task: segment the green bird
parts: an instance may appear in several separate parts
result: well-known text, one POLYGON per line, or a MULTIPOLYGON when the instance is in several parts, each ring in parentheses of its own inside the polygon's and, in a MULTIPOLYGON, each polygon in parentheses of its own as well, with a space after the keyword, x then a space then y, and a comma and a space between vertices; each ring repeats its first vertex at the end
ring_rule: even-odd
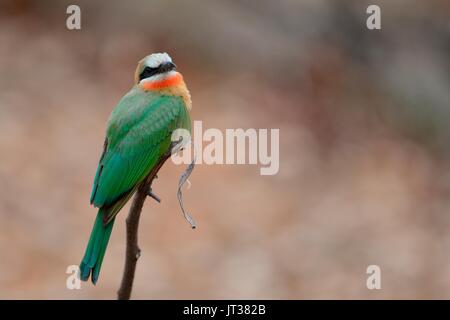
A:
POLYGON ((105 253, 114 223, 117 214, 144 181, 151 171, 159 164, 161 160, 170 150, 172 132, 180 128, 191 131, 191 122, 189 114, 191 107, 191 97, 181 74, 176 71, 176 67, 167 53, 155 53, 146 57, 139 62, 135 74, 134 85, 128 93, 124 95, 111 113, 107 126, 103 152, 100 158, 93 184, 90 202, 99 209, 84 256, 80 265, 80 277, 84 282, 91 276, 92 284, 97 282, 105 253))

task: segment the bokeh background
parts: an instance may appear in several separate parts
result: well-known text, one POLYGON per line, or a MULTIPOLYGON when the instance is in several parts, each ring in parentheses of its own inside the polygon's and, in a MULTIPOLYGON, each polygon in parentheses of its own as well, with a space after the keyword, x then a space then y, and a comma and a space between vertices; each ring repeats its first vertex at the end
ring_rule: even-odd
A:
POLYGON ((192 120, 203 120, 203 128, 280 128, 280 172, 274 176, 259 176, 259 165, 198 165, 191 178, 192 187, 184 193, 185 204, 200 226, 193 232, 180 214, 176 196, 178 178, 184 168, 167 162, 153 188, 164 202, 146 201, 140 225, 141 258, 138 263, 133 299, 182 299, 255 298, 259 299, 450 298, 450 18, 449 1, 316 1, 274 0, 232 1, 137 1, 61 1, 1 0, 0 5, 0 299, 115 299, 123 268, 125 245, 125 219, 129 206, 125 207, 116 222, 97 287, 84 282, 80 291, 66 289, 66 266, 80 263, 96 212, 89 204, 91 185, 103 143, 106 121, 112 108, 131 86, 137 61, 151 52, 168 51, 184 75, 193 97, 192 120), (82 30, 66 30, 67 5, 77 3, 81 8, 82 30), (373 264, 381 266, 381 290, 366 289, 366 267, 373 264), (366 28, 368 4, 380 5, 382 29, 371 31, 366 28))

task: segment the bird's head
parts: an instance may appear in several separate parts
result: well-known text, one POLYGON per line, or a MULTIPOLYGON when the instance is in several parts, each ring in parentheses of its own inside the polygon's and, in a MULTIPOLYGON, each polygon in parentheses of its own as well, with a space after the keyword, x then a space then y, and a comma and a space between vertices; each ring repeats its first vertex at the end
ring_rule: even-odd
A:
POLYGON ((189 90, 188 90, 181 74, 176 71, 176 66, 172 61, 171 57, 166 53, 155 53, 146 57, 139 62, 135 74, 135 85, 139 87, 141 90, 148 91, 158 91, 163 94, 178 96, 182 97, 188 110, 190 110, 192 105, 189 90))
POLYGON ((176 70, 176 65, 172 61, 171 57, 166 53, 155 53, 146 57, 139 62, 135 74, 135 84, 136 84, 147 90, 156 89, 160 89, 168 86, 177 85, 182 79, 181 75, 176 70))

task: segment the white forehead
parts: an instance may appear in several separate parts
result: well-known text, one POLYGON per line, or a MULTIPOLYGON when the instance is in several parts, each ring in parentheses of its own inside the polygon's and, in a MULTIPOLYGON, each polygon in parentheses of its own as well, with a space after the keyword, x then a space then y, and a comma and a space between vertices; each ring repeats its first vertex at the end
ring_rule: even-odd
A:
POLYGON ((159 66, 164 63, 171 62, 172 62, 172 60, 170 56, 166 53, 155 53, 148 56, 144 59, 144 65, 149 67, 151 68, 155 68, 159 66))

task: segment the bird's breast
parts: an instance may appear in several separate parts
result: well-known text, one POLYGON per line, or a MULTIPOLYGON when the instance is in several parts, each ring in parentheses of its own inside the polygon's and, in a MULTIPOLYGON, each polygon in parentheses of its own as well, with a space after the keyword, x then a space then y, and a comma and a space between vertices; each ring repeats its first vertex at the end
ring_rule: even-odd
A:
POLYGON ((154 91, 159 93, 163 95, 178 96, 182 97, 187 109, 190 110, 192 105, 190 93, 183 79, 183 76, 178 72, 174 72, 173 75, 161 79, 150 81, 143 81, 139 84, 144 91, 154 91))

